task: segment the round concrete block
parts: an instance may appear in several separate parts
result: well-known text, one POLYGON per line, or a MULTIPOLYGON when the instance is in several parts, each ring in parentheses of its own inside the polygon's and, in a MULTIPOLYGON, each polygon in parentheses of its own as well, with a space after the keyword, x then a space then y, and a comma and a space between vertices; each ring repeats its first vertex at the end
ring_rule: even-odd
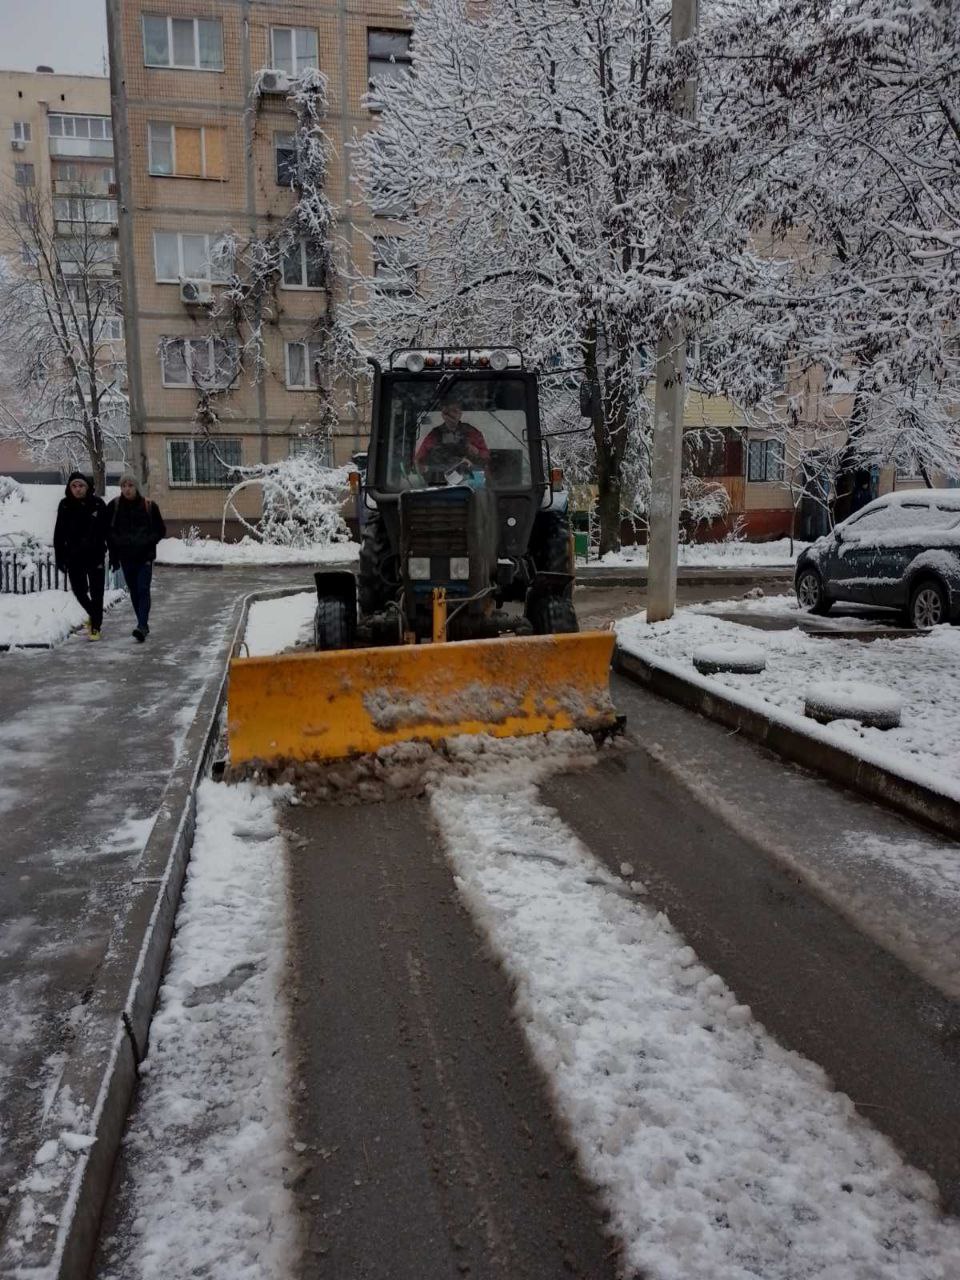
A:
POLYGON ((853 719, 868 727, 887 729, 900 726, 902 699, 879 686, 853 679, 814 684, 805 693, 804 714, 823 724, 839 719, 853 719))
POLYGON ((692 659, 695 669, 702 674, 712 674, 724 672, 739 674, 757 674, 765 669, 766 659, 764 652, 756 646, 732 643, 714 643, 701 647, 693 653, 692 659))

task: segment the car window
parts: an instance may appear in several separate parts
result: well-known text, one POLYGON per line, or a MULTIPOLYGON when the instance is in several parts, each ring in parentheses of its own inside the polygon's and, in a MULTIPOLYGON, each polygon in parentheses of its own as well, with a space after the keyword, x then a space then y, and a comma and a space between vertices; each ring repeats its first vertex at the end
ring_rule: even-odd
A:
POLYGON ((960 509, 917 501, 893 503, 864 513, 861 517, 850 520, 843 526, 845 534, 857 539, 881 533, 898 533, 902 531, 919 529, 928 532, 951 529, 960 526, 960 509))
POLYGON ((896 504, 890 504, 865 512, 856 518, 849 521, 843 526, 844 532, 857 533, 874 533, 903 527, 905 523, 900 506, 896 504))

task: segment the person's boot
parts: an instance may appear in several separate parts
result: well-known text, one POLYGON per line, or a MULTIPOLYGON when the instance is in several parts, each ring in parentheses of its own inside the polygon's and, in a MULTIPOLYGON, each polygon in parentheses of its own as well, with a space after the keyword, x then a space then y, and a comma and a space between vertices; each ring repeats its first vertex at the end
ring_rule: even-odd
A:
POLYGON ((101 640, 101 632, 99 629, 95 629, 91 626, 89 629, 88 639, 92 642, 101 640))
POLYGON ((134 628, 131 634, 138 643, 144 643, 146 636, 144 632, 139 625, 134 628))

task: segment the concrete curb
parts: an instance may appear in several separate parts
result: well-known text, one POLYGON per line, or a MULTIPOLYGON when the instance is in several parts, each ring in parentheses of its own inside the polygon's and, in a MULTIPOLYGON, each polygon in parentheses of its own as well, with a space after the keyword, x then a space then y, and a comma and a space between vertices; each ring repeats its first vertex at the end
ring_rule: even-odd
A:
POLYGON ((726 696, 718 690, 705 688, 675 672, 621 648, 618 644, 612 657, 614 670, 650 690, 733 729, 774 751, 786 759, 819 773, 832 781, 955 839, 960 826, 960 801, 944 795, 877 763, 863 759, 837 745, 827 742, 726 696))
MULTIPOLYGON (((678 568, 678 582, 691 586, 720 585, 741 585, 750 586, 766 582, 793 582, 795 565, 789 564, 781 566, 755 566, 707 567, 687 566, 678 568)), ((646 587, 648 583, 648 572, 646 568, 613 567, 609 568, 585 565, 577 567, 576 584, 583 586, 632 587, 646 587)))
POLYGON ((206 688, 163 795, 156 820, 142 856, 129 907, 110 940, 87 1013, 45 1117, 37 1149, 67 1130, 95 1139, 89 1147, 72 1155, 60 1146, 51 1189, 25 1186, 26 1174, 14 1193, 0 1247, 0 1275, 11 1280, 86 1280, 98 1239, 99 1227, 141 1061, 146 1052, 149 1028, 161 981, 194 835, 197 787, 211 767, 227 693, 228 662, 241 645, 251 602, 299 592, 298 587, 246 595, 235 608, 234 617, 218 656, 222 674, 206 688))

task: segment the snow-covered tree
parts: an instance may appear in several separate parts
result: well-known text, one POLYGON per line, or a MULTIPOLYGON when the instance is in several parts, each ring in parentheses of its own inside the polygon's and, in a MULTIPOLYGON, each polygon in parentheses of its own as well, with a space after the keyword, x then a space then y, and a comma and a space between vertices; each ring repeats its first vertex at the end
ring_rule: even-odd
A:
POLYGON ((116 241, 107 237, 102 201, 71 196, 69 220, 58 219, 54 202, 31 188, 20 188, 0 205, 0 221, 9 240, 20 248, 18 260, 0 260, 0 357, 4 371, 0 393, 0 431, 24 443, 34 457, 88 467, 99 493, 104 491, 108 445, 121 453, 129 435, 118 282, 114 269, 116 241))
MULTIPOLYGON (((651 356, 661 332, 681 317, 690 329, 705 325, 775 272, 775 264, 752 248, 748 234, 757 217, 749 186, 763 166, 749 145, 756 123, 724 115, 719 97, 690 124, 669 110, 680 85, 695 66, 699 50, 691 45, 671 49, 668 0, 494 0, 479 6, 467 0, 414 0, 413 74, 378 87, 379 127, 358 143, 357 168, 369 203, 405 211, 407 224, 390 272, 390 244, 378 248, 391 276, 415 271, 419 289, 377 291, 357 311, 382 349, 412 342, 516 342, 534 364, 576 366, 597 390, 592 409, 593 477, 598 487, 602 552, 618 546, 621 509, 631 504, 651 428, 651 356), (682 217, 673 216, 674 192, 696 178, 682 217)), ((726 4, 704 12, 704 27, 729 18, 734 6, 726 4)))
POLYGON ((341 513, 349 491, 349 472, 347 468, 336 469, 325 466, 306 452, 273 463, 238 469, 240 478, 227 495, 224 506, 221 536, 225 537, 225 526, 228 518, 236 519, 251 536, 264 543, 297 548, 329 545, 350 540, 350 532, 341 513), (241 493, 253 489, 260 490, 263 513, 255 523, 246 519, 235 503, 241 493))
MULTIPOLYGON (((840 494, 858 468, 873 464, 910 465, 929 477, 935 471, 957 472, 960 461, 960 160, 960 13, 954 0, 772 0, 723 33, 722 56, 740 65, 743 73, 726 87, 731 103, 748 116, 760 110, 771 131, 764 213, 771 239, 780 244, 786 269, 766 327, 783 356, 802 368, 822 370, 827 393, 837 379, 854 388, 837 463, 840 494)), ((756 317, 744 311, 739 332, 743 335, 756 317)), ((736 336, 727 357, 736 358, 736 336)))

